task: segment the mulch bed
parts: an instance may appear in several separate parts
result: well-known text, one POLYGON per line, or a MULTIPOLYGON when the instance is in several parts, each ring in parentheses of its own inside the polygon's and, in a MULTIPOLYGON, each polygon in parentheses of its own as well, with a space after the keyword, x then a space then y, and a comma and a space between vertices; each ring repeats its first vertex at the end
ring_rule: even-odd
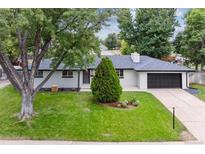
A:
POLYGON ((100 103, 103 105, 116 108, 129 109, 138 107, 139 105, 136 106, 131 103, 129 103, 128 102, 127 107, 123 107, 120 102, 113 102, 109 103, 100 103))

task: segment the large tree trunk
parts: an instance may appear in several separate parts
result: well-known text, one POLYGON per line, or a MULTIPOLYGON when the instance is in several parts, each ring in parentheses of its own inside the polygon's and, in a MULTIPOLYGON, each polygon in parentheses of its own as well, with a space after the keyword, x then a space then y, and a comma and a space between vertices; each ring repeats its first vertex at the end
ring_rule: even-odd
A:
POLYGON ((201 70, 202 72, 204 68, 204 64, 201 64, 201 70))
POLYGON ((33 105, 33 100, 34 96, 33 96, 28 92, 22 92, 22 103, 20 117, 18 118, 23 119, 28 119, 32 118, 33 114, 34 116, 33 105))
POLYGON ((195 64, 195 70, 198 71, 199 65, 197 64, 195 64))

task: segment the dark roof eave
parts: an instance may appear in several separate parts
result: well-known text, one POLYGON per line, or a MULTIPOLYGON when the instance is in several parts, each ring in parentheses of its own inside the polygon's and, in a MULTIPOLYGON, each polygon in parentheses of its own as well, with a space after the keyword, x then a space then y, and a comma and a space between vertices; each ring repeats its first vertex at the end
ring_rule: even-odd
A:
MULTIPOLYGON (((196 70, 139 70, 131 68, 114 68, 117 69, 121 69, 130 70, 134 70, 138 72, 196 72, 196 70)), ((57 69, 56 71, 71 70, 76 71, 83 70, 85 69, 79 69, 75 68, 77 69, 57 69)), ((38 70, 45 71, 50 71, 53 69, 40 69, 38 70)), ((22 69, 15 69, 18 71, 22 71, 22 69)), ((90 69, 96 69, 94 68, 87 68, 90 69)))
MULTIPOLYGON (((70 69, 64 68, 66 69, 57 69, 56 71, 70 70, 76 71, 81 70, 81 71, 86 69, 70 69)), ((120 69, 131 70, 135 70, 132 68, 114 68, 116 69, 120 69)), ((39 69, 37 70, 46 71, 51 71, 53 69, 39 69)), ((90 70, 95 69, 97 68, 95 68, 86 68, 88 69, 92 69, 90 70)), ((18 69, 21 70, 23 69, 18 69)))

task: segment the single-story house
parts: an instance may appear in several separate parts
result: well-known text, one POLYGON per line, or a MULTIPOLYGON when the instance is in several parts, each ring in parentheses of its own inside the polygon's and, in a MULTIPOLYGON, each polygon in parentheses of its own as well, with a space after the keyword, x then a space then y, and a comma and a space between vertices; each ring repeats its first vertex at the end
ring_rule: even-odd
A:
MULTIPOLYGON (((147 56, 141 56, 137 53, 134 53, 130 55, 116 55, 108 56, 111 60, 119 76, 120 82, 123 88, 131 87, 135 87, 140 89, 155 88, 180 88, 185 89, 189 87, 189 72, 193 72, 193 70, 184 66, 174 64, 167 62, 154 58, 147 56)), ((43 88, 47 89, 52 87, 52 85, 58 85, 59 88, 66 89, 77 89, 90 88, 90 84, 95 72, 96 67, 97 67, 101 60, 101 58, 96 58, 94 62, 88 66, 87 70, 65 68, 63 64, 60 65, 57 70, 46 83, 43 88)), ((52 60, 46 59, 41 62, 38 71, 35 78, 35 86, 37 86, 48 74, 51 70, 50 64, 52 60)))

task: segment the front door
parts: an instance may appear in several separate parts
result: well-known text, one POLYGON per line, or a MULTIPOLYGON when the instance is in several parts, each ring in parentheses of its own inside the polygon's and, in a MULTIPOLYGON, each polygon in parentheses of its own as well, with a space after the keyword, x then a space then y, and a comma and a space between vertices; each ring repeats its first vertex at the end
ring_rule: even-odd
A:
POLYGON ((87 71, 83 71, 83 84, 89 84, 90 82, 90 71, 88 69, 87 71))

